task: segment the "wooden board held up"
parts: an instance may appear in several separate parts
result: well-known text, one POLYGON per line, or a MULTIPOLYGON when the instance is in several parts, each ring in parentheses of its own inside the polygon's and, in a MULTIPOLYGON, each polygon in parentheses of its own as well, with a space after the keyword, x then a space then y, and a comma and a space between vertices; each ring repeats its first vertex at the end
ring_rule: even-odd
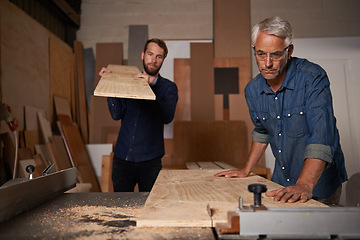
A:
POLYGON ((128 98, 138 99, 155 100, 155 94, 154 94, 146 80, 141 78, 134 78, 133 76, 141 72, 139 70, 137 67, 133 66, 113 65, 111 64, 107 67, 112 73, 107 73, 102 76, 94 91, 94 95, 97 96, 111 97, 128 98))

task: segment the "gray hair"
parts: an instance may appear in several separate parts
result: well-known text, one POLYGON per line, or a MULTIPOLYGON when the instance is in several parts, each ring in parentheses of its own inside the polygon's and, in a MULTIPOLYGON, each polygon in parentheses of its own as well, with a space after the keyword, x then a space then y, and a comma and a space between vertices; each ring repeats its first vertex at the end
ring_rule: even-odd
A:
POLYGON ((274 35, 281 38, 285 38, 286 47, 292 44, 293 34, 293 30, 289 22, 288 21, 277 16, 275 16, 266 19, 256 24, 252 29, 252 44, 256 45, 255 44, 256 40, 259 31, 269 34, 274 35))

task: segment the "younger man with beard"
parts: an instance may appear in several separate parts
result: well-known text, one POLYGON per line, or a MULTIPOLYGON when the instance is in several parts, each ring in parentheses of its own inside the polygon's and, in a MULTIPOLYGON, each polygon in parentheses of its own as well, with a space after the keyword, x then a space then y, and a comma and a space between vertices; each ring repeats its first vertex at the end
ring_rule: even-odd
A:
MULTIPOLYGON (((164 139, 163 134, 164 124, 170 123, 174 117, 178 96, 178 92, 176 84, 171 81, 160 76, 159 71, 166 56, 168 51, 165 42, 159 39, 150 39, 146 43, 143 51, 141 57, 143 61, 143 72, 134 77, 143 78, 147 80, 156 96, 156 101, 148 100, 117 98, 109 97, 107 100, 110 113, 114 120, 121 120, 121 126, 114 152, 112 176, 113 184, 115 192, 134 192, 134 187, 138 182, 139 192, 149 192, 154 184, 159 172, 162 168, 161 159, 164 154, 164 139)), ((99 74, 101 76, 110 70, 103 68, 99 74)))

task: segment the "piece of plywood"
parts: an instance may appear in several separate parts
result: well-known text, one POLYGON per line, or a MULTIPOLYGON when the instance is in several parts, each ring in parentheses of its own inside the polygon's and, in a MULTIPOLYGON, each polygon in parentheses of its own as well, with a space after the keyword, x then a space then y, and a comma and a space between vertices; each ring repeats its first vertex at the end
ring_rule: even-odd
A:
POLYGON ((86 101, 85 84, 84 74, 83 57, 83 44, 79 41, 74 41, 74 49, 76 72, 75 76, 76 84, 76 99, 77 107, 76 109, 77 117, 75 122, 77 122, 79 127, 82 138, 84 142, 84 143, 88 143, 89 139, 88 134, 89 136, 88 129, 88 118, 86 101))
POLYGON ((91 192, 99 192, 100 188, 93 168, 89 157, 84 144, 78 127, 74 124, 61 124, 61 131, 63 135, 64 141, 67 148, 71 157, 70 159, 72 160, 80 175, 82 182, 87 183, 92 183, 91 192))
POLYGON ((26 130, 24 131, 25 147, 30 149, 34 155, 35 152, 35 146, 36 144, 40 144, 44 143, 43 139, 42 138, 39 130, 26 130))
POLYGON ((179 97, 175 112, 174 121, 191 121, 191 102, 190 79, 190 59, 174 59, 174 81, 178 88, 178 95, 179 97))
POLYGON ((214 72, 213 49, 213 43, 194 43, 190 43, 191 55, 190 65, 191 69, 191 79, 190 83, 191 99, 191 120, 215 120, 214 97, 214 72))
POLYGON ((104 155, 102 156, 101 175, 100 183, 101 185, 101 191, 104 192, 113 192, 112 173, 113 155, 113 153, 109 155, 104 155))
POLYGON ((39 122, 42 135, 45 142, 45 143, 49 142, 52 135, 52 131, 50 122, 46 119, 45 115, 41 112, 37 112, 38 120, 39 122))
POLYGON ((218 58, 241 57, 249 57, 251 48, 250 45, 250 0, 213 0, 214 8, 214 56, 218 58))
POLYGON ((25 120, 25 129, 30 131, 34 131, 39 130, 39 125, 37 117, 37 112, 41 112, 44 116, 45 114, 45 110, 43 109, 38 108, 30 106, 24 106, 25 120))
POLYGON ((57 116, 60 115, 65 115, 70 117, 70 119, 72 119, 71 108, 68 99, 66 97, 58 96, 54 96, 54 102, 56 114, 57 116))
POLYGON ((90 110, 91 104, 90 106, 91 98, 92 93, 93 95, 95 76, 95 58, 94 53, 92 48, 87 48, 83 49, 83 59, 84 71, 85 89, 86 95, 86 99, 88 110, 89 112, 90 110))
POLYGON ((55 96, 62 96, 66 98, 72 107, 72 115, 74 119, 76 118, 75 95, 75 67, 74 54, 72 48, 60 41, 54 38, 50 38, 49 48, 49 52, 50 80, 50 95, 49 118, 52 126, 55 127, 56 125, 56 118, 54 112, 54 105, 53 101, 55 96))
POLYGON ((46 144, 47 150, 50 156, 51 162, 55 163, 56 171, 64 170, 73 167, 73 165, 71 162, 67 152, 66 149, 64 141, 62 137, 58 135, 54 135, 51 139, 51 142, 50 142, 46 144))
POLYGON ((114 65, 110 65, 107 67, 112 73, 107 73, 103 75, 96 87, 94 93, 95 96, 113 97, 138 99, 155 100, 156 97, 146 80, 142 78, 136 78, 133 76, 141 72, 139 70, 136 66, 132 66, 114 65))
MULTIPOLYGON (((254 195, 248 191, 248 185, 255 183, 266 184, 268 191, 280 188, 282 186, 256 175, 252 175, 246 178, 226 178, 213 176, 220 170, 161 170, 159 175, 149 195, 145 204, 137 218, 137 227, 211 227, 212 223, 207 211, 207 205, 208 203, 213 211, 213 224, 223 222, 227 222, 227 211, 234 211, 238 205, 239 197, 242 196, 244 205, 249 205, 253 204, 254 195)), ((282 203, 274 201, 272 197, 266 197, 263 193, 262 198, 262 203, 268 207, 327 207, 325 205, 313 200, 303 203, 282 203)))

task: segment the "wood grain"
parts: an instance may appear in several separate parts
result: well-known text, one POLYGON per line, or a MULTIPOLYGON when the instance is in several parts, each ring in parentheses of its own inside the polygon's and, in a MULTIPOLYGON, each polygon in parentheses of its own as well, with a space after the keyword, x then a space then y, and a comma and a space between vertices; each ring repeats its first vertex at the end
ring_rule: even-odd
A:
MULTIPOLYGON (((277 189, 281 186, 257 175, 252 175, 246 178, 222 178, 213 176, 220 170, 162 170, 159 175, 153 188, 145 204, 138 217, 137 222, 137 227, 211 227, 211 221, 206 209, 208 202, 213 211, 213 223, 227 222, 227 212, 235 210, 238 205, 238 199, 240 195, 243 199, 244 206, 253 204, 253 194, 247 191, 248 184, 258 183, 265 184, 269 191, 277 189)), ((306 203, 281 203, 273 201, 273 198, 267 197, 263 194, 262 203, 268 207, 327 207, 325 205, 313 200, 311 200, 306 203)))
POLYGON ((137 67, 133 66, 114 65, 110 65, 107 67, 112 73, 107 73, 102 76, 94 91, 94 95, 97 96, 112 97, 127 98, 140 99, 155 100, 155 96, 146 80, 141 78, 134 78, 134 75, 141 73, 137 67))

